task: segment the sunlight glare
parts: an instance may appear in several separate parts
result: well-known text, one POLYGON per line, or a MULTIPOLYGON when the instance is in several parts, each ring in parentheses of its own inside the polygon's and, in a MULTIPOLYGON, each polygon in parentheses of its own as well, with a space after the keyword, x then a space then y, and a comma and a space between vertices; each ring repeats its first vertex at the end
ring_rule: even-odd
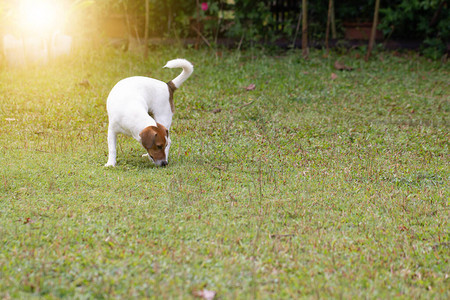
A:
POLYGON ((57 21, 59 12, 57 7, 54 2, 46 0, 22 0, 20 8, 20 21, 23 29, 29 31, 35 32, 43 34, 48 33, 57 29, 57 21))

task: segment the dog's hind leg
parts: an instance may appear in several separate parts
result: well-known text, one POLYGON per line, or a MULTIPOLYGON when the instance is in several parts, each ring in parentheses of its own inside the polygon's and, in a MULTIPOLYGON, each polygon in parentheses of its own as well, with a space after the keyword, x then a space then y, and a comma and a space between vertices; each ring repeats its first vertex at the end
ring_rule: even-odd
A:
POLYGON ((105 167, 110 166, 115 166, 116 164, 116 149, 117 133, 110 129, 108 131, 108 160, 106 164, 105 163, 105 167))

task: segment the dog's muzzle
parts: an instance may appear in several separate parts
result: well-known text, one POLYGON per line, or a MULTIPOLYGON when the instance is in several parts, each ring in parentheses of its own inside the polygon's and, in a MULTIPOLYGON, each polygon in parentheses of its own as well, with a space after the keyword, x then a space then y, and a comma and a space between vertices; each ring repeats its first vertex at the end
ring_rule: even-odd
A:
POLYGON ((164 167, 168 165, 168 161, 166 160, 160 160, 156 161, 152 156, 147 153, 146 153, 141 156, 143 157, 149 157, 147 158, 157 166, 160 167, 164 167))

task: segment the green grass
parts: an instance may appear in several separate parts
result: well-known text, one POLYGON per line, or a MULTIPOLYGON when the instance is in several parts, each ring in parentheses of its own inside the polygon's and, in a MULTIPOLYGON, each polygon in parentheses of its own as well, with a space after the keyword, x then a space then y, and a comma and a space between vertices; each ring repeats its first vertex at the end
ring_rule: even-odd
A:
POLYGON ((306 62, 297 51, 274 57, 256 50, 245 53, 224 52, 218 61, 211 52, 180 49, 158 49, 151 51, 149 59, 105 49, 98 49, 40 69, 0 69, 0 298, 192 298, 194 291, 205 289, 216 291, 219 299, 294 299, 298 298, 445 299, 450 298, 449 159, 450 66, 411 55, 399 57, 384 53, 366 63, 352 55, 324 57, 322 52, 313 52, 306 62), (175 94, 176 112, 171 130, 172 142, 170 161, 168 168, 156 168, 141 156, 143 149, 130 137, 119 137, 118 167, 104 168, 107 158, 105 100, 112 86, 123 77, 145 75, 168 81, 180 72, 161 68, 166 61, 176 57, 186 57, 195 64, 194 74, 175 94), (337 59, 356 69, 350 72, 337 72, 332 66, 337 59), (252 83, 257 86, 253 92, 242 88, 252 83), (333 71, 339 78, 331 80, 333 71), (79 84, 87 80, 89 87, 79 84))

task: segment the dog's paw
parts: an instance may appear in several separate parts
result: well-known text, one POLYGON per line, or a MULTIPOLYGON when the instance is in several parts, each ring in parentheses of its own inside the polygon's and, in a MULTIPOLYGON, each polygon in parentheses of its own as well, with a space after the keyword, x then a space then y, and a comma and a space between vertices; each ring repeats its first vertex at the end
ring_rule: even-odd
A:
POLYGON ((109 163, 109 162, 105 164, 104 167, 115 167, 115 163, 109 163))
POLYGON ((148 157, 150 155, 148 153, 144 153, 143 155, 142 153, 142 157, 148 157))

